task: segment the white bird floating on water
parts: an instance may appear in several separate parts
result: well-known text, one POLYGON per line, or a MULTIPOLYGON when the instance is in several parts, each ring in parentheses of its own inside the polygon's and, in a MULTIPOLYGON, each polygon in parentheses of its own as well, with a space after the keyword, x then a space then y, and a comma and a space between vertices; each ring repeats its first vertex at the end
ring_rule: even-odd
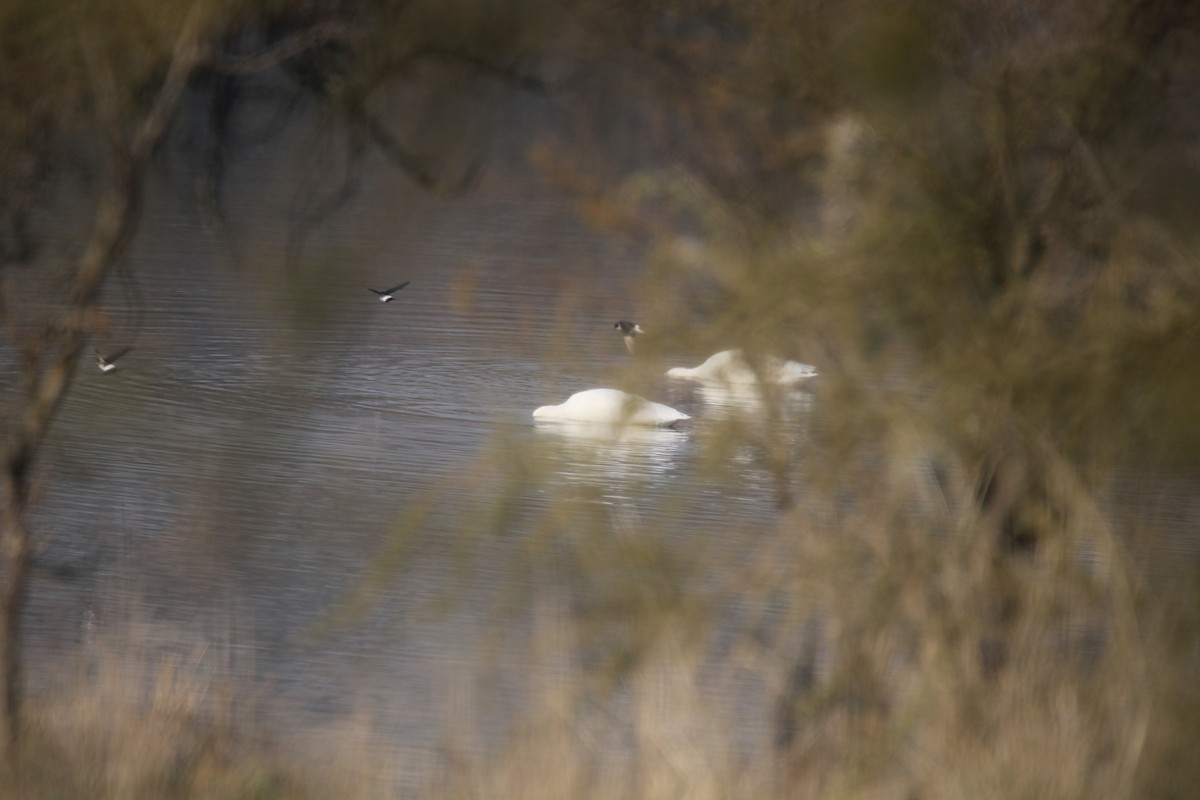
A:
MULTIPOLYGON (((756 384, 760 382, 759 374, 746 362, 741 350, 728 350, 714 354, 696 368, 677 367, 668 369, 667 376, 672 377, 712 381, 733 384, 756 384)), ((816 376, 817 372, 814 366, 793 361, 787 361, 773 357, 766 357, 762 367, 762 377, 765 382, 780 385, 792 385, 816 376)))
POLYGON ((540 407, 533 412, 534 419, 557 421, 599 423, 613 425, 632 425, 670 427, 691 417, 675 409, 617 389, 602 388, 582 391, 573 395, 560 405, 540 407))

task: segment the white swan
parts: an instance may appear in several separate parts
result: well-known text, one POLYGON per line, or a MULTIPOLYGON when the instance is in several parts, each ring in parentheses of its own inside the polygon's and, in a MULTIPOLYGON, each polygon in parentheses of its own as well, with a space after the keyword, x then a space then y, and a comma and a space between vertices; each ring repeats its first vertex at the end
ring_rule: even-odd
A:
MULTIPOLYGON (((666 374, 671 377, 713 381, 732 384, 759 384, 759 376, 746 361, 741 350, 727 350, 715 354, 695 368, 676 367, 669 370, 666 374)), ((791 385, 816 376, 818 371, 810 365, 792 361, 786 361, 773 357, 769 357, 764 360, 762 369, 763 377, 766 382, 783 385, 791 385)))
POLYGON ((533 413, 533 418, 560 421, 603 423, 613 425, 639 425, 669 427, 690 417, 675 409, 616 389, 601 388, 582 391, 573 395, 560 405, 539 407, 533 413))
POLYGON ((783 385, 792 385, 817 376, 818 372, 814 366, 796 361, 771 358, 767 362, 767 369, 773 373, 775 383, 783 385))

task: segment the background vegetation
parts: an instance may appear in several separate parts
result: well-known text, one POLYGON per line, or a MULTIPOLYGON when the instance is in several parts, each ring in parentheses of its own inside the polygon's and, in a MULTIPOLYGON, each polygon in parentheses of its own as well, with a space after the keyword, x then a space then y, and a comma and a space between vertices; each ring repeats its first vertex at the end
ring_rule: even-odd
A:
MULTIPOLYGON (((349 152, 374 146, 430 192, 468 191, 475 168, 451 139, 437 151, 387 130, 375 91, 431 61, 555 99, 570 122, 533 154, 539 166, 574 191, 591 223, 646 248, 648 315, 668 338, 711 352, 737 342, 751 355, 790 353, 819 365, 810 438, 797 443, 752 420, 720 426, 702 439, 716 471, 729 453, 751 453, 770 475, 779 508, 773 527, 734 561, 699 552, 684 561, 651 529, 635 538, 587 535, 614 522, 567 500, 531 534, 562 536, 555 568, 595 590, 581 609, 547 609, 538 657, 564 664, 503 752, 482 762, 452 747, 434 796, 619 797, 1190 797, 1198 783, 1200 612, 1195 512, 1176 508, 1196 485, 1200 446, 1200 266, 1194 198, 1200 193, 1200 15, 1191 2, 958 2, 580 2, 568 11, 535 3, 194 3, 179 9, 131 0, 106 6, 13 2, 0 7, 0 199, 4 302, 7 626, 17 628, 29 471, 86 338, 105 325, 96 293, 137 228, 139 183, 156 158, 187 130, 202 130, 210 143, 202 187, 219 215, 227 116, 243 102, 238 76, 279 69, 345 122, 349 152), (68 302, 39 301, 30 215, 45 212, 73 169, 90 175, 96 224, 71 265, 68 302), (756 739, 712 724, 711 692, 749 687, 773 713, 773 728, 756 739), (593 712, 598 699, 619 691, 629 704, 619 722, 593 712), (605 744, 632 730, 633 751, 618 759, 605 744)), ((352 761, 305 769, 222 708, 219 676, 188 676, 169 663, 138 703, 104 673, 80 677, 80 693, 37 701, 25 757, 12 762, 11 797, 197 797, 388 796, 394 764, 366 741, 352 761)), ((356 190, 351 169, 345 185, 308 211, 316 222, 356 190)), ((507 452, 531 481, 547 466, 536 455, 507 452)), ((479 522, 481 531, 502 528, 513 512, 504 502, 479 522)), ((530 544, 528 571, 549 573, 546 550, 530 544)), ((768 393, 767 421, 787 411, 768 393)))

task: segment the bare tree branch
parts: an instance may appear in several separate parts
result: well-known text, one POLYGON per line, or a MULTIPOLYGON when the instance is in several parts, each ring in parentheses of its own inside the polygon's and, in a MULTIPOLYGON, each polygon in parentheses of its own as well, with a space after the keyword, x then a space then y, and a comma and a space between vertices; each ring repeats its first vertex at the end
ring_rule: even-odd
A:
POLYGON ((481 74, 496 78, 517 88, 535 92, 546 92, 549 86, 541 76, 523 71, 514 66, 495 63, 473 53, 444 46, 428 45, 415 50, 407 55, 400 64, 401 71, 423 60, 430 60, 461 64, 469 67, 481 74))
POLYGON ((308 237, 316 227, 347 205, 355 196, 361 183, 361 162, 366 149, 365 131, 357 127, 350 127, 350 140, 347 144, 343 178, 332 192, 322 198, 318 198, 313 206, 298 210, 292 223, 288 238, 286 263, 290 269, 295 267, 308 237))
POLYGON ((365 109, 352 115, 388 159, 397 165, 422 188, 429 190, 436 188, 436 179, 422 160, 401 144, 378 118, 365 109))
MULTIPOLYGON (((75 268, 66 316, 48 326, 26 350, 26 382, 25 413, 6 432, 3 453, 3 529, 0 535, 6 562, 6 578, 0 609, 3 636, 0 645, 0 667, 4 683, 4 715, 9 757, 14 758, 20 741, 22 685, 21 662, 21 614, 26 594, 31 535, 26 524, 31 473, 38 453, 71 380, 92 323, 94 305, 104 279, 126 251, 138 222, 144 173, 150 157, 170 127, 191 73, 207 58, 210 49, 203 39, 201 17, 198 13, 186 21, 173 50, 168 71, 151 106, 126 149, 114 152, 111 178, 99 202, 93 230, 75 268)), ((114 101, 112 97, 99 96, 100 103, 114 101)))
POLYGON ((258 73, 274 68, 287 60, 318 46, 331 43, 349 43, 361 37, 361 29, 341 22, 331 21, 316 24, 306 29, 289 35, 260 52, 242 56, 220 55, 214 57, 209 65, 214 70, 228 74, 243 75, 258 73))

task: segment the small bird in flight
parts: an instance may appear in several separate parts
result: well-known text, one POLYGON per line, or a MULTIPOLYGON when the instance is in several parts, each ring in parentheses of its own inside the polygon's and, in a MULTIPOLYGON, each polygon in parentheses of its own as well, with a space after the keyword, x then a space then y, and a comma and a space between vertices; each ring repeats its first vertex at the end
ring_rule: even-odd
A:
POLYGON ((634 352, 635 342, 635 337, 639 334, 644 334, 644 330, 635 322, 622 320, 615 323, 613 327, 621 332, 622 335, 629 352, 634 352))
POLYGON ((378 296, 380 301, 384 303, 392 301, 396 293, 408 285, 409 285, 410 281, 406 281, 387 290, 378 290, 368 287, 371 292, 378 296))
POLYGON ((117 369, 116 361, 131 351, 132 348, 127 347, 116 352, 106 356, 98 352, 96 354, 97 364, 100 371, 107 374, 112 372, 117 369))

